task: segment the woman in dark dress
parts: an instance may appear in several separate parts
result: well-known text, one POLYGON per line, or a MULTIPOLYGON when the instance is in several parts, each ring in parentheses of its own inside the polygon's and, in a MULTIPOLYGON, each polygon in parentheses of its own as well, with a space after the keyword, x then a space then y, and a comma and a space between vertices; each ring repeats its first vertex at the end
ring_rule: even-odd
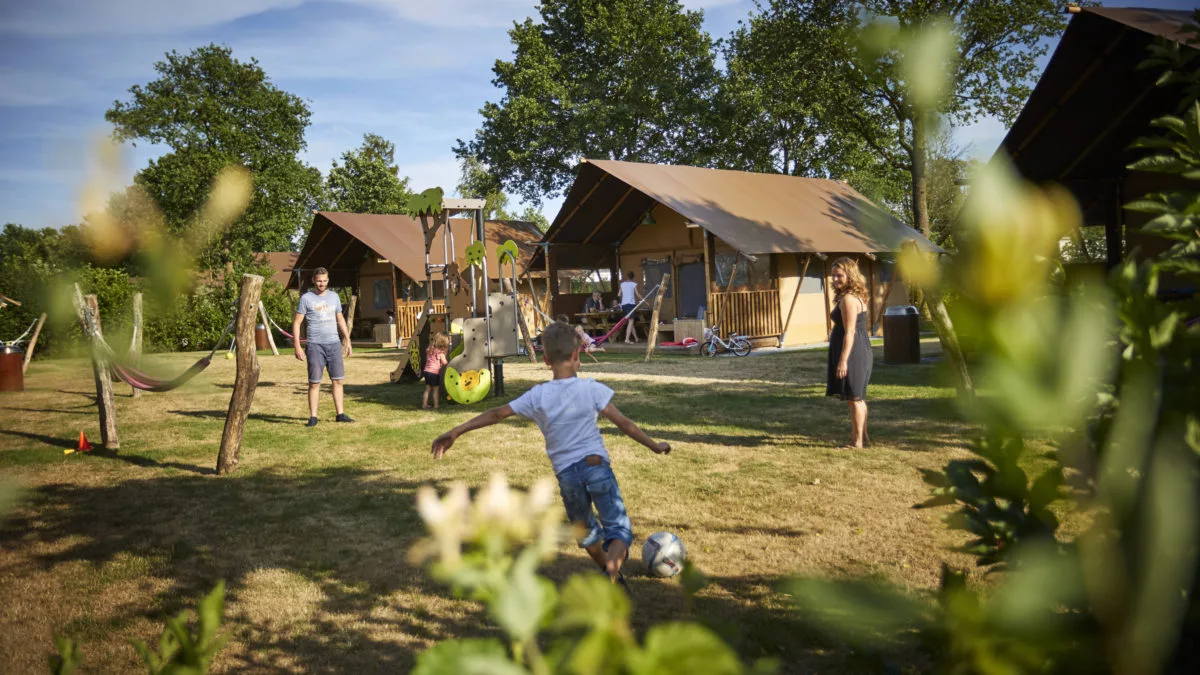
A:
POLYGON ((827 396, 836 396, 847 402, 851 418, 851 436, 844 448, 861 448, 868 443, 866 391, 872 369, 873 358, 869 339, 866 308, 866 282, 855 260, 847 257, 836 259, 831 268, 831 282, 837 298, 831 316, 833 327, 830 336, 828 357, 827 396))

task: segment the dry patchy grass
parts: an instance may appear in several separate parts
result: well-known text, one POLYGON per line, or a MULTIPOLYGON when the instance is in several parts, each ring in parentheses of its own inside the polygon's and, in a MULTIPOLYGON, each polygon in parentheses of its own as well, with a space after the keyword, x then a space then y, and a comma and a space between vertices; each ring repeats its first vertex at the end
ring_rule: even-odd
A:
MULTIPOLYGON (((424 532, 413 505, 418 485, 463 480, 480 487, 492 472, 505 471, 518 486, 550 472, 535 425, 521 421, 464 437, 440 464, 428 457, 432 437, 484 408, 444 405, 437 411, 419 410, 421 387, 387 384, 395 353, 357 354, 348 364, 347 407, 357 424, 333 424, 331 400, 324 394, 320 426, 307 430, 304 367, 289 356, 262 357, 262 374, 244 440, 241 468, 230 478, 212 475, 234 375, 234 362, 220 359, 190 385, 174 392, 130 399, 128 387, 118 385, 119 454, 63 455, 82 429, 99 442, 91 372, 85 360, 38 361, 31 365, 22 394, 0 394, 0 468, 27 485, 25 499, 0 527, 0 661, 6 672, 39 671, 58 632, 81 639, 91 672, 132 671, 137 660, 125 637, 155 639, 163 618, 191 605, 220 578, 228 582, 227 632, 232 636, 216 667, 223 672, 400 672, 410 668, 418 651, 446 637, 495 633, 478 605, 459 600, 406 561, 406 550, 424 532)), ((677 617, 696 617, 721 631, 747 657, 780 656, 787 672, 873 670, 877 666, 808 627, 775 588, 788 575, 810 574, 834 578, 870 576, 922 593, 934 588, 942 561, 965 567, 970 561, 946 550, 955 541, 933 513, 911 509, 927 493, 916 471, 961 455, 970 431, 955 413, 952 394, 931 366, 876 366, 871 395, 872 448, 855 452, 834 449, 848 433, 845 405, 823 396, 825 352, 734 358, 664 357, 649 363, 609 354, 583 371, 616 389, 616 404, 654 436, 673 443, 669 458, 649 453, 605 424, 604 431, 637 533, 675 530, 712 583, 689 604, 677 583, 644 577, 640 562, 630 562, 638 628, 677 617)), ((505 369, 509 399, 549 376, 546 369, 510 360, 505 369)), ((567 546, 545 572, 558 581, 591 567, 582 552, 567 546)), ((170 373, 184 368, 196 355, 153 356, 148 369, 170 373)), ((918 663, 901 653, 887 657, 916 668, 918 663)))

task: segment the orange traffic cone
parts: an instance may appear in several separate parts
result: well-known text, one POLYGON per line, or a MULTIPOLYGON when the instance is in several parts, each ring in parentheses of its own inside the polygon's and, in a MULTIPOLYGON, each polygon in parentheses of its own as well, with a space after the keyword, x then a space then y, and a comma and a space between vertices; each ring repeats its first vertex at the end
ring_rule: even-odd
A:
POLYGON ((77 451, 84 452, 92 450, 92 446, 91 445, 86 438, 84 432, 81 430, 78 443, 77 451))

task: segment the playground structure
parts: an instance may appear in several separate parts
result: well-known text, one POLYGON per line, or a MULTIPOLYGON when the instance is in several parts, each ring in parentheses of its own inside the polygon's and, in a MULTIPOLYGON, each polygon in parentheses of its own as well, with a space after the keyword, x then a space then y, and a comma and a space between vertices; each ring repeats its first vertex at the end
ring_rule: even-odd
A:
POLYGON ((447 332, 453 344, 443 378, 445 391, 452 400, 465 404, 481 401, 494 387, 497 394, 503 393, 502 360, 519 354, 518 330, 526 343, 526 350, 532 359, 533 347, 520 307, 517 286, 517 245, 510 239, 497 247, 499 290, 491 289, 487 257, 484 213, 485 201, 481 199, 445 199, 439 187, 421 193, 410 208, 413 216, 419 218, 424 236, 426 285, 431 289, 436 276, 445 289, 445 312, 434 313, 433 298, 426 299, 416 330, 410 340, 407 355, 390 376, 392 382, 414 381, 420 378, 426 351, 435 332, 447 332), (449 216, 463 213, 470 219, 469 242, 461 259, 454 259, 455 245, 453 228, 449 226, 449 216), (439 231, 443 231, 441 262, 435 262, 433 245, 439 231), (504 263, 511 265, 510 278, 503 278, 504 263))

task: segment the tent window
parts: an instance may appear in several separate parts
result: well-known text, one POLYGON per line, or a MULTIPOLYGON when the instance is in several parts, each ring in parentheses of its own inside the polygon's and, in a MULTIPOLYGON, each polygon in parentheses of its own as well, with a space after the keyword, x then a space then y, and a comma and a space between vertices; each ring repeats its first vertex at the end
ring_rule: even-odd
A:
MULTIPOLYGON (((665 275, 671 272, 671 258, 658 258, 654 259, 642 259, 643 277, 643 291, 647 293, 657 285, 661 283, 665 275)), ((672 297, 672 285, 669 281, 667 285, 664 289, 664 299, 672 297)))
POLYGON ((379 279, 374 281, 373 286, 373 308, 379 310, 392 309, 392 288, 390 279, 379 279))
POLYGON ((824 281, 821 261, 815 259, 810 262, 804 278, 801 283, 800 294, 822 294, 824 291, 824 281))

